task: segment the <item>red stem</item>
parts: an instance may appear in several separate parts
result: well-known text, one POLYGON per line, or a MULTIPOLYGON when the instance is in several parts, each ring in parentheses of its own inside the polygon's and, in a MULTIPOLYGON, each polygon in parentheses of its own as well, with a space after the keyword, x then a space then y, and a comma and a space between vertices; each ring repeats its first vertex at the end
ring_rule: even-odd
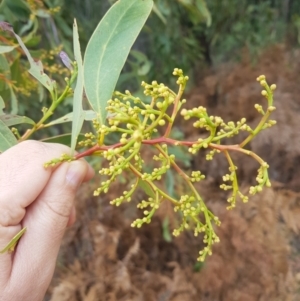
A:
MULTIPOLYGON (((143 139, 142 144, 148 145, 161 144, 167 144, 176 145, 187 146, 189 147, 198 142, 196 141, 182 141, 176 140, 162 136, 162 137, 157 138, 149 140, 144 140, 143 139)), ((96 145, 85 151, 76 155, 74 159, 79 159, 84 157, 93 155, 95 152, 100 151, 106 151, 110 149, 114 149, 125 145, 121 143, 117 143, 109 146, 104 145, 98 146, 100 145, 96 145)), ((236 151, 240 151, 243 149, 238 145, 220 145, 212 143, 211 142, 208 146, 211 148, 216 149, 223 152, 224 151, 229 150, 236 151)))
POLYGON ((120 143, 116 143, 116 144, 109 146, 101 145, 103 146, 96 145, 85 151, 76 155, 75 158, 76 160, 84 157, 93 155, 95 152, 100 151, 108 151, 106 150, 117 148, 124 145, 125 144, 120 143))

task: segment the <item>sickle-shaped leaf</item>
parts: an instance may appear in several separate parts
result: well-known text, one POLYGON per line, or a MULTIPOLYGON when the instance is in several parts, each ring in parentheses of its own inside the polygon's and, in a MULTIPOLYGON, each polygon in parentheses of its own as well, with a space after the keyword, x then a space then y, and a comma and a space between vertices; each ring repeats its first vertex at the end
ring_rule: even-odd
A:
POLYGON ((10 52, 16 48, 16 46, 10 46, 4 45, 0 45, 0 54, 10 52))
POLYGON ((167 20, 166 19, 159 9, 155 3, 154 3, 153 7, 153 11, 161 20, 165 25, 167 24, 167 20))
MULTIPOLYGON (((45 127, 49 127, 51 126, 68 122, 72 122, 74 118, 74 114, 75 113, 71 112, 65 115, 64 116, 52 121, 44 126, 45 129, 45 127)), ((83 112, 84 116, 84 120, 90 121, 94 119, 97 119, 97 113, 92 110, 84 110, 83 112)))
POLYGON ((32 57, 28 49, 27 49, 20 36, 17 35, 14 31, 12 27, 9 23, 1 21, 0 24, 0 29, 13 33, 18 41, 18 42, 20 46, 23 50, 30 64, 30 69, 28 70, 30 74, 34 77, 44 86, 51 92, 54 90, 55 86, 55 81, 51 80, 44 72, 43 70, 43 66, 41 61, 35 61, 32 57))
POLYGON ((83 90, 84 81, 83 76, 83 67, 80 47, 79 40, 78 30, 76 20, 74 20, 73 29, 73 39, 74 53, 75 59, 77 63, 78 68, 78 72, 76 86, 74 91, 73 104, 73 114, 72 129, 71 150, 73 155, 77 143, 77 139, 83 124, 84 118, 84 114, 82 106, 83 90))
MULTIPOLYGON (((67 133, 69 134, 66 134, 55 136, 48 138, 46 138, 39 141, 50 143, 56 143, 63 144, 69 146, 71 143, 71 137, 72 137, 71 133, 67 133)), ((77 140, 78 142, 83 141, 86 139, 84 135, 85 134, 79 134, 77 140)))
POLYGON ((21 47, 25 53, 30 64, 30 68, 28 71, 31 75, 37 79, 41 84, 51 92, 54 90, 55 86, 55 81, 51 80, 45 73, 44 74, 42 62, 40 60, 36 61, 31 57, 30 53, 26 47, 22 40, 18 35, 13 32, 21 47))
POLYGON ((84 75, 85 91, 88 99, 92 107, 99 115, 99 120, 100 124, 104 124, 106 115, 106 103, 111 97, 120 74, 130 50, 139 33, 146 21, 152 9, 153 4, 153 0, 119 0, 113 5, 100 22, 88 43, 85 54, 84 63, 84 75))
POLYGON ((0 122, 0 152, 3 152, 16 144, 17 144, 17 140, 11 131, 5 124, 1 119, 0 122))
POLYGON ((139 181, 138 186, 143 189, 143 190, 146 194, 154 199, 156 197, 155 193, 153 189, 148 182, 145 181, 141 179, 139 179, 139 181))
POLYGON ((31 119, 25 116, 20 116, 12 114, 9 114, 5 115, 0 115, 0 120, 6 124, 4 125, 11 126, 19 124, 24 124, 24 123, 28 124, 35 125, 35 122, 31 119))

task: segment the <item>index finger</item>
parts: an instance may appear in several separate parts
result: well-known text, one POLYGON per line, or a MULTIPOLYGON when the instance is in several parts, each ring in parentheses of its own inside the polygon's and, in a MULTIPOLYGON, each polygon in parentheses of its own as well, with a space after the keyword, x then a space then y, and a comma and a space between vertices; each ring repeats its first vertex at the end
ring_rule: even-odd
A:
POLYGON ((52 168, 44 169, 44 163, 54 158, 60 157, 64 153, 69 154, 71 149, 64 145, 48 143, 48 144, 36 141, 24 141, 0 155, 0 225, 5 227, 19 224, 25 214, 25 208, 27 207, 36 199, 48 182, 54 169, 52 168))

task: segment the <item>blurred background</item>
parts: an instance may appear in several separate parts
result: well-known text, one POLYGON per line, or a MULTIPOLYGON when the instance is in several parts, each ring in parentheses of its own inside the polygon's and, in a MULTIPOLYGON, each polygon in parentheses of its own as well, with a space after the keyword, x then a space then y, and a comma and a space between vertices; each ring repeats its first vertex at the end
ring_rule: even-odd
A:
MULTIPOLYGON (((263 103, 256 77, 265 73, 269 83, 276 83, 275 101, 277 126, 263 133, 248 146, 269 163, 272 187, 251 198, 248 204, 238 204, 236 210, 226 211, 226 192, 218 190, 223 176, 228 170, 225 159, 220 155, 212 162, 206 162, 203 156, 188 156, 180 150, 173 150, 185 170, 200 170, 207 175, 207 180, 197 187, 209 206, 222 221, 221 227, 217 230, 221 240, 204 264, 196 262, 197 255, 202 246, 201 238, 195 238, 190 231, 175 239, 171 234, 178 219, 169 204, 164 204, 150 225, 137 230, 130 227, 132 220, 140 215, 135 205, 143 196, 142 192, 130 203, 114 209, 108 202, 125 187, 125 183, 115 183, 113 189, 107 195, 96 198, 90 196, 101 179, 97 177, 80 191, 77 203, 77 223, 67 232, 59 257, 56 271, 45 300, 58 301, 138 300, 207 301, 300 301, 300 139, 299 135, 300 91, 300 0, 155 0, 155 5, 149 19, 133 47, 119 80, 117 90, 129 89, 137 95, 143 94, 139 82, 156 80, 175 87, 172 72, 175 67, 183 69, 191 78, 186 93, 187 107, 205 106, 211 115, 218 115, 227 121, 246 117, 250 125, 255 125, 259 119, 253 104, 263 103)), ((72 22, 76 17, 83 52, 93 31, 104 14, 115 1, 105 0, 0 0, 0 20, 9 22, 24 41, 34 58, 42 60, 46 73, 56 80, 60 89, 64 89, 64 78, 70 74, 60 61, 58 54, 63 49, 72 59, 72 22)), ((26 72, 28 65, 26 58, 11 35, 1 32, 0 44, 14 47, 13 51, 0 53, 0 94, 6 101, 6 112, 30 117, 36 120, 42 115, 41 108, 49 106, 49 98, 46 91, 26 72)), ((239 166, 240 182, 246 191, 255 180, 257 166, 247 158, 233 154, 234 163, 239 166)), ((175 128, 176 136, 189 140, 202 134, 190 124, 178 121, 175 128)), ((169 172, 164 184, 170 193, 179 196, 183 189, 180 178, 169 172)), ((39 139, 70 132, 70 124, 62 124, 39 133, 35 138, 39 139)), ((73 109, 71 99, 67 99, 52 118, 65 115, 73 109)), ((152 151, 146 148, 145 155, 151 165, 152 151)), ((239 141, 237 136, 231 143, 239 141)))

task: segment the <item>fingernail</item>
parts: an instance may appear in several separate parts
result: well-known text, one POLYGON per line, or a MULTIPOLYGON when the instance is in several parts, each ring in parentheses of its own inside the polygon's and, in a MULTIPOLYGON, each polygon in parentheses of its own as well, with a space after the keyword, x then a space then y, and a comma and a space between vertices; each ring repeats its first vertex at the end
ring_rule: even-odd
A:
POLYGON ((66 183, 74 188, 78 188, 82 182, 86 172, 86 167, 85 167, 83 162, 77 161, 75 161, 70 163, 66 174, 66 183))

